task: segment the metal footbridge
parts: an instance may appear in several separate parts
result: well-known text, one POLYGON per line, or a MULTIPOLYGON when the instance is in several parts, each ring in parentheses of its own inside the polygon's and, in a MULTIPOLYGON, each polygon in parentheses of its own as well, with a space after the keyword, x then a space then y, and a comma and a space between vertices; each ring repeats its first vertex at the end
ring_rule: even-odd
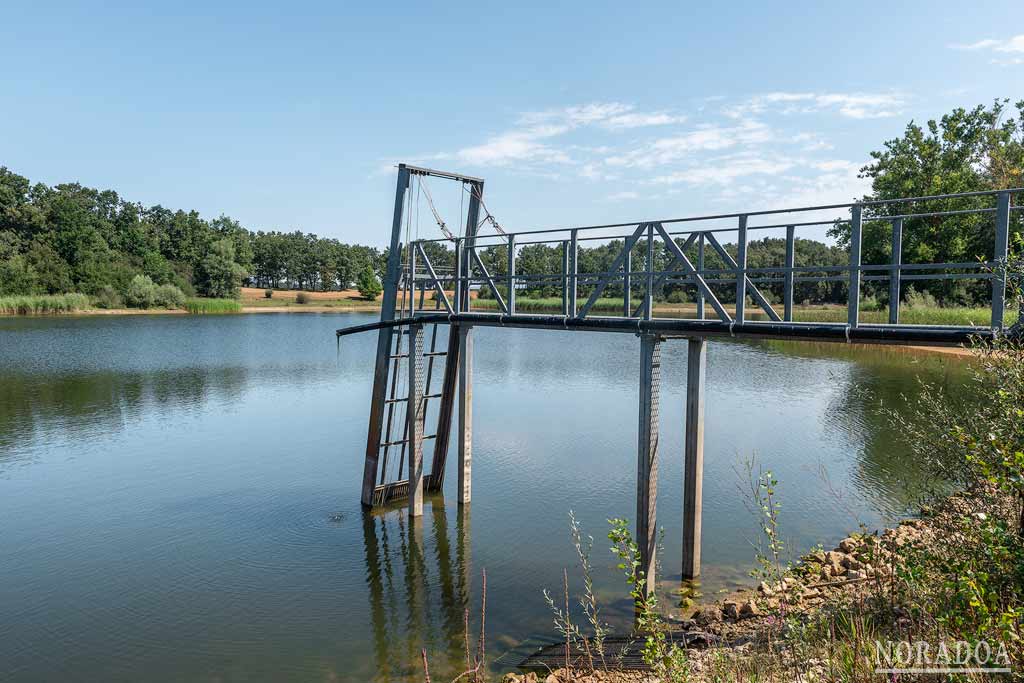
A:
POLYGON ((337 330, 338 337, 369 331, 378 333, 361 499, 370 508, 407 497, 411 516, 422 514, 424 492, 441 490, 453 424, 456 420, 459 504, 471 501, 472 429, 472 328, 479 326, 638 334, 641 360, 637 468, 637 538, 648 586, 653 588, 661 346, 666 339, 687 339, 688 364, 686 402, 683 576, 699 574, 706 344, 708 337, 795 339, 849 343, 949 346, 1004 333, 1010 313, 1006 288, 1019 274, 1008 269, 1010 236, 1021 229, 1024 189, 945 195, 551 229, 505 231, 483 202, 483 179, 402 164, 399 170, 380 321, 337 330), (901 297, 914 282, 962 280, 989 294, 989 319, 959 326, 915 325, 901 321, 901 297), (966 262, 904 262, 904 236, 921 242, 946 220, 963 221, 976 236, 977 260, 966 262), (798 262, 798 231, 839 227, 848 237, 848 258, 842 263, 798 262), (805 282, 845 294, 845 304, 825 311, 834 321, 804 321, 794 293, 805 282), (459 190, 459 234, 453 234, 430 193, 430 182, 452 182, 459 190), (785 238, 781 263, 753 265, 749 262, 751 240, 762 236, 785 238), (420 239, 411 232, 419 201, 423 198, 443 237, 420 239), (656 302, 666 290, 680 290, 692 304, 660 316, 656 302), (865 263, 861 256, 866 236, 888 243, 885 263, 865 263), (547 292, 548 311, 520 310, 517 299, 527 290, 547 292), (888 295, 885 310, 868 321, 861 305, 874 294, 888 295), (604 257, 597 266, 580 251, 588 245, 604 247, 604 257), (425 449, 429 449, 431 472, 424 470, 425 449))

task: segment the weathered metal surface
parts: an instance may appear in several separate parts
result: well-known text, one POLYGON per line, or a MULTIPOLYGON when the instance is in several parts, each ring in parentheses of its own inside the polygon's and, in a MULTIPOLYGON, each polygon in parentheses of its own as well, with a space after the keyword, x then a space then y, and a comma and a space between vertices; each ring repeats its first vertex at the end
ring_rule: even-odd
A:
POLYGON ((413 517, 421 516, 423 512, 424 479, 423 450, 425 412, 423 399, 424 373, 423 342, 423 324, 415 323, 409 326, 409 342, 408 383, 409 391, 407 408, 409 452, 408 469, 409 493, 409 514, 413 517))
MULTIPOLYGON (((379 328, 373 387, 371 397, 369 423, 365 456, 361 498, 363 504, 368 506, 372 504, 378 469, 378 463, 384 412, 384 402, 387 389, 390 350, 392 342, 392 326, 379 328)), ((399 166, 391 239, 382 296, 381 322, 394 320, 395 307, 401 268, 400 250, 401 228, 405 203, 405 194, 408 187, 409 171, 403 164, 399 166)))
POLYGON ((700 575, 702 512, 702 496, 704 441, 704 406, 706 370, 706 341, 701 338, 692 338, 688 340, 684 443, 683 537, 682 548, 682 578, 691 579, 700 575))
MULTIPOLYGON (((637 334, 649 332, 678 337, 727 337, 765 339, 786 339, 848 343, 954 346, 970 342, 972 338, 991 339, 994 331, 987 327, 968 327, 861 325, 853 329, 844 324, 826 323, 725 322, 714 320, 665 319, 641 320, 609 317, 578 319, 555 316, 518 314, 514 316, 474 312, 451 315, 443 314, 424 314, 397 322, 403 325, 415 320, 433 323, 470 324, 480 326, 585 331, 621 332, 637 334)), ((350 328, 337 330, 339 336, 377 329, 381 322, 350 328)))
POLYGON ((472 448, 473 342, 472 328, 468 325, 459 325, 455 335, 461 348, 458 374, 459 378, 458 411, 458 450, 459 454, 458 475, 458 502, 462 504, 471 503, 472 477, 472 448))
POLYGON ((642 574, 642 586, 646 595, 652 594, 655 587, 657 532, 656 505, 657 499, 660 391, 661 379, 661 340, 657 335, 647 334, 641 336, 641 367, 639 389, 638 453, 636 491, 636 539, 639 555, 638 574, 642 574))
POLYGON ((849 261, 848 319, 848 326, 857 327, 859 320, 860 288, 862 279, 861 266, 862 232, 862 206, 854 205, 851 209, 852 214, 849 261))
POLYGON ((995 223, 995 240, 993 260, 997 269, 997 277, 992 280, 992 328, 1002 328, 1005 309, 1005 297, 1007 281, 1005 266, 1008 256, 1011 192, 1002 192, 998 194, 995 223))

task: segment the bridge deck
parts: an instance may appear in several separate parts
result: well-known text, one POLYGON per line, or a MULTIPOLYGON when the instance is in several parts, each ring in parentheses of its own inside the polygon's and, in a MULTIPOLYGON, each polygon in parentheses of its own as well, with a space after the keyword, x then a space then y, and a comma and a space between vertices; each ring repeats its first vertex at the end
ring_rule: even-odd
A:
POLYGON ((608 317, 569 318, 551 315, 473 313, 424 313, 409 317, 348 327, 337 330, 338 337, 374 330, 406 326, 413 323, 428 324, 444 324, 561 330, 620 332, 639 334, 650 333, 666 337, 725 337, 843 342, 853 343, 952 346, 968 343, 973 339, 991 339, 994 333, 991 328, 977 326, 963 327, 862 324, 854 327, 844 324, 822 323, 697 320, 662 318, 645 320, 608 317))

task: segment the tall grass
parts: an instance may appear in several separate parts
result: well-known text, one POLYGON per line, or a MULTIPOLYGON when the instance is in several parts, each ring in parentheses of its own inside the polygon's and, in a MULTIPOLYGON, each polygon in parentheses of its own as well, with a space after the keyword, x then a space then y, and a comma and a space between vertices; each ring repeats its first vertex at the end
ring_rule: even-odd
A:
POLYGON ((59 295, 28 295, 0 297, 0 315, 41 315, 69 313, 89 308, 89 300, 86 295, 78 293, 71 293, 59 295))
MULTIPOLYGON (((924 307, 901 307, 899 318, 901 324, 959 326, 975 325, 980 326, 988 326, 991 319, 991 309, 987 307, 946 307, 932 306, 924 307)), ((795 309, 794 318, 802 322, 847 322, 847 311, 845 307, 795 309)), ((887 310, 875 311, 867 311, 861 310, 859 318, 862 323, 888 324, 889 319, 887 310)), ((1004 323, 1011 326, 1017 318, 1017 312, 1007 309, 1004 318, 1004 323)))
POLYGON ((193 298, 186 301, 185 307, 188 312, 192 314, 212 314, 241 313, 242 307, 238 301, 231 299, 223 299, 193 298))
MULTIPOLYGON (((559 312, 562 308, 562 299, 558 297, 532 298, 516 297, 516 311, 552 311, 559 312)), ((598 298, 591 310, 598 312, 608 312, 621 313, 623 308, 623 298, 598 298)), ((479 310, 500 310, 496 299, 473 299, 472 308, 479 310)), ((582 297, 577 305, 582 306, 586 299, 582 297)), ((642 301, 638 299, 633 305, 634 308, 642 301)))

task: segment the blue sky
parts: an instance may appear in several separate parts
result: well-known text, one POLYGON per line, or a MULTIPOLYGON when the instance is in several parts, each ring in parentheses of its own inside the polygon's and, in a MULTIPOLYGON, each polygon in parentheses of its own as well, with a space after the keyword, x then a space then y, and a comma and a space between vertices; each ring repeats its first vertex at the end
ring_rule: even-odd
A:
MULTIPOLYGON (((901 132, 906 123, 1001 97, 1024 98, 1024 2, 1002 2, 735 3, 689 7, 679 3, 356 3, 334 2, 18 3, 5 7, 0 28, 0 58, 5 66, 0 95, 0 164, 44 183, 72 181, 117 190, 128 199, 233 216, 253 229, 298 229, 379 246, 386 241, 395 186, 392 165, 402 160, 484 176, 488 206, 506 228, 524 229, 850 200, 866 188, 856 172, 872 149, 901 132)), ((437 185, 440 205, 450 212, 458 190, 437 185)))

